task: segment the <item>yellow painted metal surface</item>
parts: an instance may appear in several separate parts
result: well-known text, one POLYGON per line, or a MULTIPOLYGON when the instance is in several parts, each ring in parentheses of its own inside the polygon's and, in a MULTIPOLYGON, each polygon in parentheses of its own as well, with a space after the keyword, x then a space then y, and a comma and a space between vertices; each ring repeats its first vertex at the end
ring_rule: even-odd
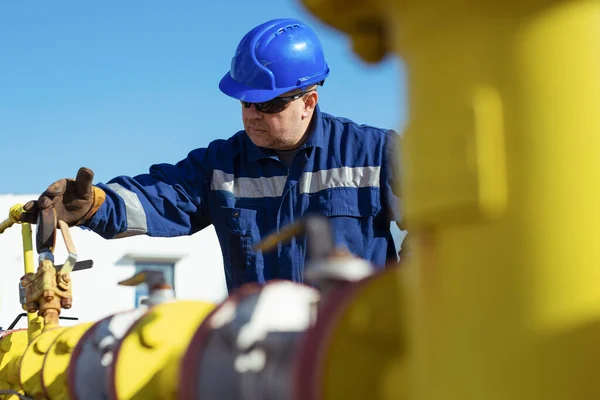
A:
MULTIPOLYGON (((502 2, 386 0, 340 2, 333 0, 304 0, 304 4, 322 20, 348 33, 357 45, 366 31, 376 32, 373 43, 399 55, 407 68, 409 112, 401 146, 402 180, 396 184, 401 190, 412 259, 407 269, 414 287, 414 318, 408 326, 409 347, 410 399, 480 400, 579 399, 600 398, 600 382, 594 376, 595 366, 600 364, 600 289, 600 248, 597 244, 597 228, 600 224, 600 88, 600 1, 506 1, 502 2)), ((406 305, 398 304, 399 315, 406 305)), ((359 46, 359 53, 369 51, 359 46)))
MULTIPOLYGON (((26 274, 35 272, 33 245, 31 224, 27 223, 21 223, 22 237, 24 270, 25 275, 26 274)), ((41 333, 43 326, 43 320, 37 316, 37 313, 33 312, 34 313, 27 312, 29 341, 31 340, 41 333)))
MULTIPOLYGON (((344 393, 344 399, 370 399, 381 398, 389 390, 387 386, 392 380, 394 384, 403 383, 395 376, 389 382, 390 372, 394 373, 399 366, 394 365, 403 349, 401 322, 397 313, 381 311, 389 309, 389 305, 399 301, 400 292, 396 283, 401 270, 396 268, 375 276, 347 291, 347 297, 337 304, 338 309, 334 316, 322 315, 328 320, 320 322, 333 325, 319 342, 321 353, 314 368, 318 375, 320 390, 316 395, 318 399, 327 400, 341 399, 340 393, 344 393), (371 382, 370 386, 364 382, 371 382)), ((394 392, 397 399, 403 399, 405 394, 394 392)), ((400 389, 407 387, 399 384, 400 389)))
POLYGON ((180 361, 184 351, 199 325, 216 305, 210 303, 191 301, 179 301, 157 305, 136 322, 118 348, 113 367, 114 389, 113 398, 118 399, 166 399, 177 398, 177 393, 180 361))
MULTIPOLYGON (((35 273, 32 232, 31 225, 28 223, 22 223, 18 221, 24 211, 22 204, 15 204, 9 209, 8 218, 0 223, 0 234, 15 224, 21 224, 23 261, 24 265, 24 274, 35 273)), ((29 339, 30 341, 41 332, 43 326, 37 318, 37 313, 31 313, 27 312, 29 339)))
POLYGON ((45 356, 49 350, 53 342, 66 328, 64 327, 58 327, 51 330, 46 331, 38 336, 32 341, 24 352, 20 364, 19 377, 23 389, 27 395, 36 399, 45 399, 44 389, 43 391, 41 373, 45 356))
POLYGON ((92 321, 87 323, 79 324, 65 329, 54 341, 47 352, 45 357, 41 374, 44 392, 49 400, 67 400, 70 398, 67 390, 67 371, 71 357, 72 352, 78 342, 85 333, 93 324, 92 321))
MULTIPOLYGON (((16 330, 9 332, 3 332, 0 336, 0 389, 7 390, 14 390, 24 395, 19 378, 19 362, 28 344, 27 330, 16 330)), ((6 396, 5 399, 10 400, 17 400, 18 396, 6 396)))
POLYGON ((7 229, 11 227, 16 223, 18 223, 18 220, 23 212, 24 212, 22 204, 14 204, 10 209, 8 214, 8 218, 0 222, 0 235, 7 229))

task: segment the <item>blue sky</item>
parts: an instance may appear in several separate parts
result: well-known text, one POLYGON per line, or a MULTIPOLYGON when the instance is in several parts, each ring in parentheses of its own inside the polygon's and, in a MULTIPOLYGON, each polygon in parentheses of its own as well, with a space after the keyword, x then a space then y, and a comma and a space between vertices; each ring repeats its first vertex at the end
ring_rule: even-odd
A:
POLYGON ((190 150, 207 145, 211 140, 229 137, 242 128, 240 104, 219 92, 218 82, 227 71, 238 42, 249 29, 271 18, 290 17, 301 19, 312 26, 322 41, 332 73, 319 93, 322 111, 364 123, 386 128, 402 129, 406 114, 404 80, 404 70, 397 58, 389 57, 379 65, 366 65, 352 53, 350 42, 345 36, 322 24, 306 11, 299 1, 214 1, 182 0, 170 2, 149 0, 57 1, 33 1, 3 0, 0 6, 0 193, 38 194, 55 180, 64 177, 74 177, 79 166, 86 166, 95 172, 95 182, 104 182, 118 175, 134 175, 146 172, 151 164, 165 162, 173 163, 185 157, 190 150))

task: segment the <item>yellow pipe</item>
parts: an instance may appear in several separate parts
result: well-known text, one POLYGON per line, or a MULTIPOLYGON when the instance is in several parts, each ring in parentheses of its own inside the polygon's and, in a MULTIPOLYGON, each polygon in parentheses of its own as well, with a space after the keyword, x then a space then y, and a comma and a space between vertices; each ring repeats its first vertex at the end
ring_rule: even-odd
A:
POLYGON ((215 304, 198 301, 177 301, 160 304, 153 307, 132 326, 115 351, 111 375, 108 381, 110 398, 119 400, 124 399, 167 399, 178 398, 178 389, 177 378, 180 374, 181 362, 187 344, 204 319, 214 309, 215 304))
MULTIPOLYGON (((31 273, 35 273, 34 259, 32 237, 32 231, 30 223, 22 223, 22 234, 23 252, 24 270, 25 274, 31 273)), ((30 342, 42 332, 43 326, 42 319, 38 317, 37 312, 27 312, 28 327, 27 325, 28 341, 30 342)))
POLYGON ((0 223, 0 234, 4 233, 5 230, 11 227, 16 223, 18 223, 21 215, 24 211, 23 209, 23 205, 17 204, 10 208, 8 218, 0 223))
MULTIPOLYGON (((411 400, 589 399, 600 398, 600 381, 593 379, 593 365, 600 365, 600 306, 600 248, 597 244, 597 229, 600 224, 600 112, 600 1, 533 0, 488 2, 453 0, 368 0, 344 7, 332 0, 303 0, 310 10, 325 21, 351 34, 356 51, 365 55, 369 48, 384 48, 401 56, 408 73, 409 116, 402 140, 402 180, 396 183, 402 194, 412 260, 405 268, 414 285, 414 318, 407 329, 411 389, 411 400)), ((401 304, 397 312, 402 315, 407 305, 401 304)))
POLYGON ((35 273, 33 249, 32 238, 32 231, 30 223, 22 223, 22 238, 23 248, 24 270, 25 274, 31 273, 35 273))
POLYGON ((33 252, 32 237, 32 231, 30 223, 22 223, 22 234, 23 250, 24 266, 24 270, 25 274, 31 273, 35 272, 33 252))
POLYGON ((69 328, 60 326, 54 329, 47 331, 42 334, 37 336, 28 346, 21 358, 19 369, 19 378, 23 389, 27 395, 35 399, 45 399, 42 377, 42 369, 44 365, 44 361, 55 339, 69 328))
MULTIPOLYGON (((21 394, 25 394, 21 387, 19 376, 19 367, 21 358, 25 351, 28 345, 27 336, 27 332, 23 330, 13 330, 0 332, 0 389, 17 391, 21 394)), ((7 400, 18 400, 18 396, 4 396, 0 395, 0 398, 7 400)))
MULTIPOLYGON (((0 234, 4 233, 5 230, 11 227, 16 223, 22 224, 22 242, 23 252, 24 274, 35 273, 35 267, 33 249, 32 229, 30 223, 21 223, 19 220, 23 212, 24 212, 22 204, 16 204, 11 207, 9 211, 9 215, 7 219, 0 223, 0 234)), ((27 329, 29 342, 31 342, 35 337, 41 333, 42 329, 42 322, 36 312, 32 313, 27 312, 27 317, 28 325, 27 329)))

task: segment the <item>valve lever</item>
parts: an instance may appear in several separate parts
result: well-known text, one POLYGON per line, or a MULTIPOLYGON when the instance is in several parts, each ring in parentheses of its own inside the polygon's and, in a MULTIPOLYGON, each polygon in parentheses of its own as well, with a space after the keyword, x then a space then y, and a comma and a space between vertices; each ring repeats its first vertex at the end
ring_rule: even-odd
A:
POLYGON ((59 219, 58 224, 61 231, 68 253, 67 259, 60 270, 60 274, 67 274, 73 271, 73 269, 77 261, 77 255, 76 251, 70 232, 68 225, 63 221, 59 219))

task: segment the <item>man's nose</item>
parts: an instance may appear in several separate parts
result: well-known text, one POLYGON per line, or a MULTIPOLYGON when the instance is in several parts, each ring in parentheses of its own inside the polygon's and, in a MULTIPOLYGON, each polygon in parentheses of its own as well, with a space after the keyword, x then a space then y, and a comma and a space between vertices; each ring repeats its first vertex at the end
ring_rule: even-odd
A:
POLYGON ((258 110, 254 104, 252 104, 248 107, 243 106, 243 114, 252 119, 262 119, 263 117, 263 113, 259 111, 258 110))

